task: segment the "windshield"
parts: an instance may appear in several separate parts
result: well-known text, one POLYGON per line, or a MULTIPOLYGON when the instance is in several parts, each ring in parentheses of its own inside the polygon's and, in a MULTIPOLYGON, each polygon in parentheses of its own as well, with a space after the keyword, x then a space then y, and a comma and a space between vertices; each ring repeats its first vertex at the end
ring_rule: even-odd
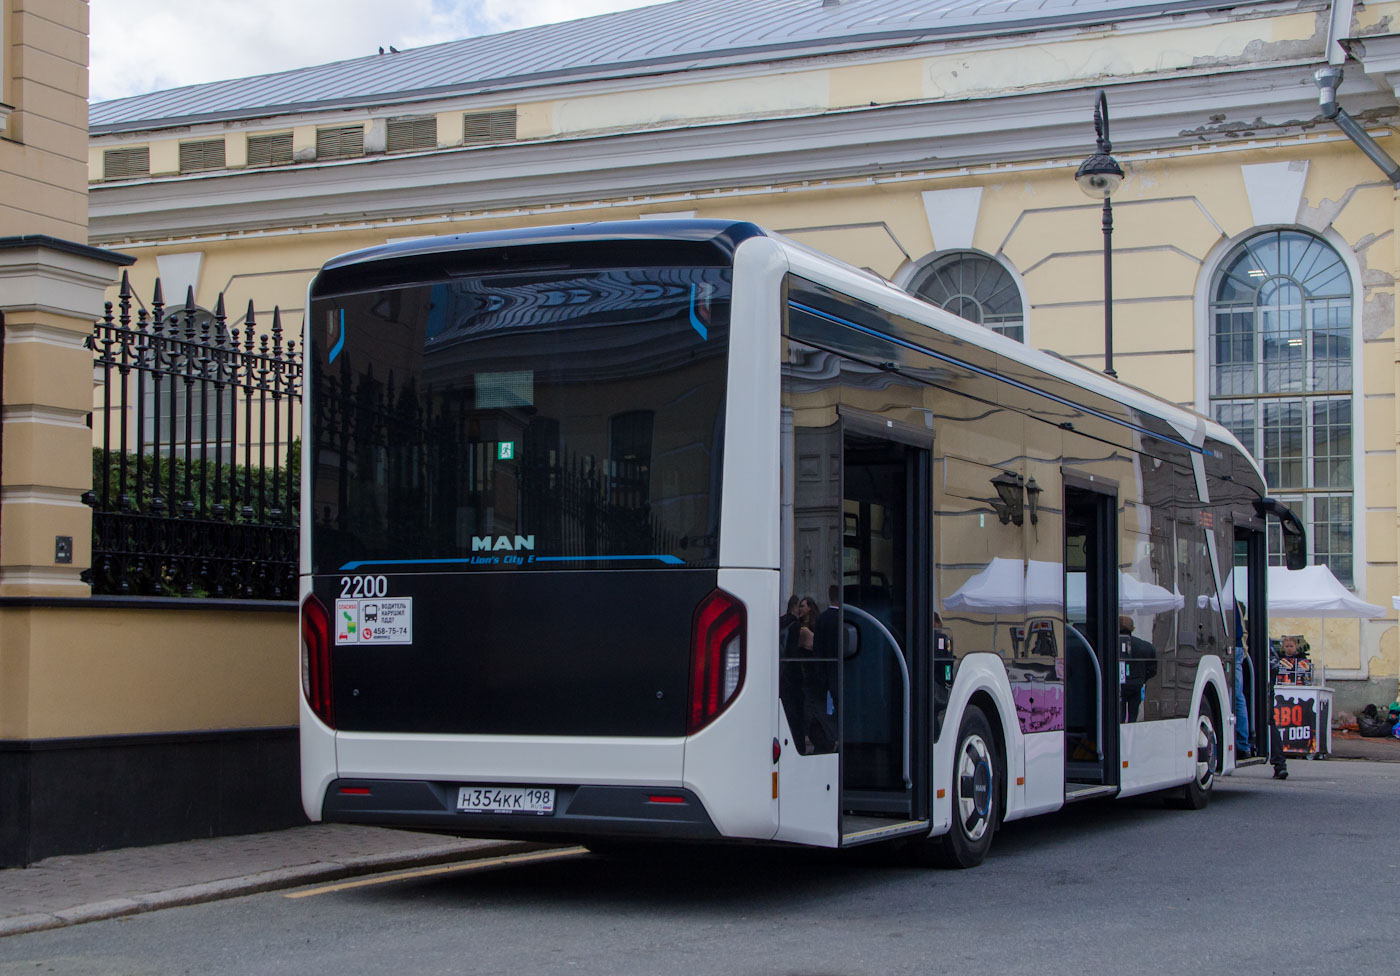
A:
POLYGON ((731 272, 722 268, 615 268, 494 273, 316 300, 312 305, 309 470, 312 477, 312 572, 434 572, 603 568, 712 567, 718 562, 719 484, 731 272))

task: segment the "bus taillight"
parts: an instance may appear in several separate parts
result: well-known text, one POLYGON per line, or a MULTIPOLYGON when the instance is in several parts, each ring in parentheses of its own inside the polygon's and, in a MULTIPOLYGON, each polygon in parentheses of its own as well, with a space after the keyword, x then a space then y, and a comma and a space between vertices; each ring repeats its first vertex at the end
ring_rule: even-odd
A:
POLYGON ((733 700, 742 684, 745 663, 746 615, 743 605, 737 598, 717 588, 703 599, 695 612, 693 626, 687 733, 692 734, 707 725, 733 700))
POLYGON ((309 594, 303 602, 301 610, 301 669, 303 693, 313 712, 329 727, 334 727, 330 650, 330 620, 327 610, 314 594, 309 594))

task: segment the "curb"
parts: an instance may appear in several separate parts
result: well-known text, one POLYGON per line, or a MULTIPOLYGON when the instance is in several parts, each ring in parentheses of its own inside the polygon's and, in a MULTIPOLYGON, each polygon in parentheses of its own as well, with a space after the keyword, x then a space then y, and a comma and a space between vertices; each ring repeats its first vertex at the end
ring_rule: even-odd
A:
POLYGON ((181 907, 265 892, 419 867, 470 861, 551 848, 557 845, 528 842, 503 842, 486 843, 466 850, 432 851, 412 854, 392 853, 360 856, 339 861, 322 861, 268 870, 242 876, 175 887, 157 892, 84 904, 54 912, 23 914, 0 919, 0 938, 132 915, 168 908, 181 907))

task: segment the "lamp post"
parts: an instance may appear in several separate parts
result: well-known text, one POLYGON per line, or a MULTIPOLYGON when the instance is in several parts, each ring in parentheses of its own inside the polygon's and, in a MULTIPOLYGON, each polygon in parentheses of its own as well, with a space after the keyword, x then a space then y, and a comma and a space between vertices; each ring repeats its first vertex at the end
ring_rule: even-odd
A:
POLYGON ((1112 319, 1112 211, 1110 197, 1123 180, 1124 172, 1111 154, 1108 107, 1104 91, 1099 91, 1094 111, 1094 121, 1096 133, 1096 150, 1079 167, 1075 176, 1076 181, 1085 194, 1093 198, 1103 200, 1102 221, 1104 249, 1105 374, 1116 378, 1117 374, 1113 368, 1112 319))

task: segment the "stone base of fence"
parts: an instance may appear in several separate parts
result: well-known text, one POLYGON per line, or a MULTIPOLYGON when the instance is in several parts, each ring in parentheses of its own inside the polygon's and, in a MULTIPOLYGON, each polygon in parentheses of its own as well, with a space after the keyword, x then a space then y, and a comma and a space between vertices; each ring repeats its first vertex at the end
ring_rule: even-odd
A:
POLYGON ((101 597, 82 599, 0 597, 0 810, 0 866, 24 865, 48 856, 279 828, 305 822, 300 805, 297 730, 299 676, 295 603, 101 597))
POLYGON ((0 741, 0 792, 7 815, 0 823, 0 867, 19 867, 53 856, 278 829, 307 823, 300 802, 297 728, 244 729, 39 740, 0 741))

